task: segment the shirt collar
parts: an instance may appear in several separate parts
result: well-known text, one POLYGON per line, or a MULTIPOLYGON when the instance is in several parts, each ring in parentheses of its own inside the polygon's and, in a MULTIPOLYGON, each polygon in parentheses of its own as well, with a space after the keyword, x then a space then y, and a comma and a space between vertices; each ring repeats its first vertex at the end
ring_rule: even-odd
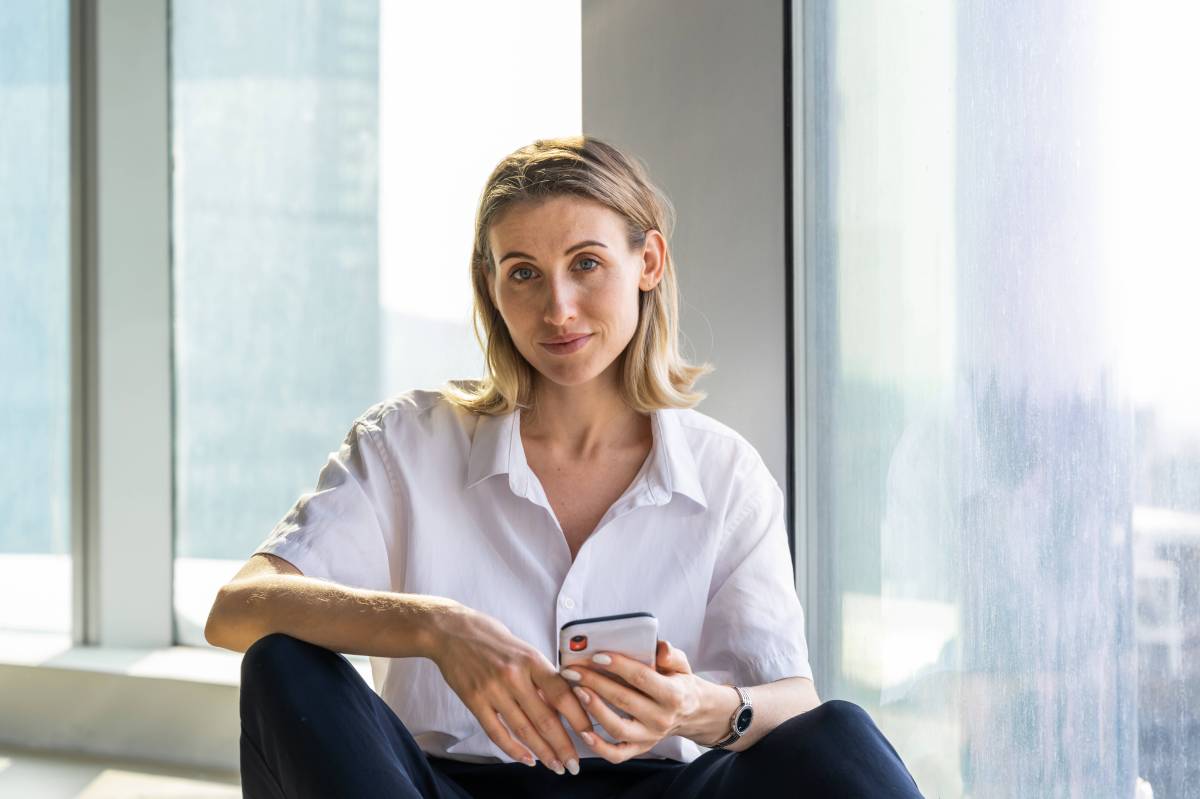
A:
MULTIPOLYGON (((519 409, 503 415, 480 415, 471 444, 465 489, 469 489, 481 481, 498 474, 507 474, 511 490, 516 494, 531 498, 536 477, 528 465, 519 433, 520 425, 519 409)), ((653 443, 646 478, 652 504, 663 505, 669 502, 675 492, 683 494, 707 509, 707 501, 701 485, 693 453, 682 428, 678 409, 658 409, 651 413, 653 443)))

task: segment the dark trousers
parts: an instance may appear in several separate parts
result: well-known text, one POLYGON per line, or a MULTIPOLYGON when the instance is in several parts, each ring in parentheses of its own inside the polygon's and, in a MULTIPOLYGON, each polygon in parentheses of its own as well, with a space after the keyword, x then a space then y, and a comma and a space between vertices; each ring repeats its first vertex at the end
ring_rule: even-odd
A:
POLYGON ((545 797, 637 799, 703 797, 921 797, 915 783, 898 755, 862 707, 837 699, 785 721, 745 751, 711 750, 690 763, 660 759, 634 759, 616 765, 597 757, 581 758, 579 775, 557 775, 539 762, 533 768, 520 763, 467 763, 424 754, 396 714, 364 680, 344 656, 278 632, 256 641, 245 653, 241 670, 241 719, 240 758, 244 797, 389 797, 395 799, 470 799, 474 797, 545 797))

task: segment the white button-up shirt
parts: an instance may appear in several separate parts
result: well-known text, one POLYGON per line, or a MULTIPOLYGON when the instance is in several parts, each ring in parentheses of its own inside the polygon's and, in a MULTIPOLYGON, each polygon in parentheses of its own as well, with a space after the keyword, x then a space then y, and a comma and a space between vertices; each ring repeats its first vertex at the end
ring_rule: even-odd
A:
MULTIPOLYGON (((695 410, 665 409, 652 413, 653 449, 629 487, 605 514, 572 563, 568 545, 541 484, 527 463, 520 434, 520 412, 499 416, 473 415, 450 404, 437 391, 411 390, 368 408, 354 423, 339 450, 328 457, 314 491, 302 495, 257 550, 284 557, 306 575, 360 588, 448 597, 494 617, 556 664, 558 635, 562 624, 580 618, 644 611, 658 617, 658 636, 685 652, 694 672, 714 682, 755 685, 793 676, 812 677, 787 538, 782 491, 753 446, 729 427, 695 410)), ((375 687, 426 753, 460 760, 513 762, 490 738, 429 658, 370 658, 375 687)), ((707 749, 677 735, 662 740, 641 757, 692 761, 707 749)), ((598 756, 564 721, 564 726, 581 757, 598 756)), ((613 740, 598 724, 596 733, 613 740)))

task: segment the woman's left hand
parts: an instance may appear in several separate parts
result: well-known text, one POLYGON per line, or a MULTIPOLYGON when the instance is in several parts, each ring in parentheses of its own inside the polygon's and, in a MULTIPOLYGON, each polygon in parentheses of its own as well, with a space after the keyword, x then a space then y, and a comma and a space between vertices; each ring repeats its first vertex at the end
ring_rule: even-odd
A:
POLYGON ((685 653, 659 639, 656 652, 656 668, 615 652, 599 653, 611 657, 611 664, 574 664, 559 671, 568 680, 585 708, 617 743, 613 744, 594 734, 581 733, 586 743, 608 762, 619 763, 646 752, 665 737, 686 734, 700 709, 708 681, 693 674, 685 653), (622 718, 600 700, 606 700, 633 718, 622 718), (628 687, 602 673, 601 669, 616 675, 628 683, 628 687), (571 680, 572 670, 580 676, 580 680, 571 680))

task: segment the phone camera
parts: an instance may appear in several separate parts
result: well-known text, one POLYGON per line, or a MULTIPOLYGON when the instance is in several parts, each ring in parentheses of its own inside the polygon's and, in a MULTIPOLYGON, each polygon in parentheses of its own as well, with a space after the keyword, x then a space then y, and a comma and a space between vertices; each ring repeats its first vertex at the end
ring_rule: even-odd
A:
POLYGON ((587 635, 576 635, 571 638, 569 642, 569 649, 574 652, 582 651, 587 648, 587 635))

